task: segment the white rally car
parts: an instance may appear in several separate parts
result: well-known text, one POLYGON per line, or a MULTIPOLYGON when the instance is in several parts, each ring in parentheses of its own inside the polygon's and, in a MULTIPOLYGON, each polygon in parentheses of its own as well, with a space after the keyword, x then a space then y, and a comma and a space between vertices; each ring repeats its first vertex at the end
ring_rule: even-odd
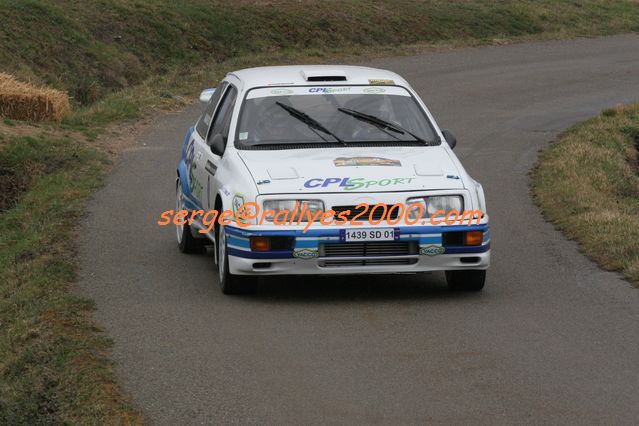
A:
POLYGON ((490 261, 489 223, 482 186, 468 175, 452 151, 457 141, 449 132, 440 130, 424 104, 403 77, 385 70, 351 66, 284 66, 246 69, 229 73, 216 88, 203 91, 200 100, 207 103, 201 116, 185 137, 177 173, 177 211, 239 211, 246 202, 268 214, 225 224, 206 223, 201 215, 191 216, 192 222, 177 226, 178 245, 183 252, 201 251, 204 245, 213 245, 223 293, 240 293, 254 290, 256 278, 263 275, 406 273, 445 271, 450 288, 481 291, 490 261), (322 212, 344 219, 327 224, 296 213, 299 206, 314 214, 322 212), (279 211, 290 211, 290 221, 276 223, 279 211))

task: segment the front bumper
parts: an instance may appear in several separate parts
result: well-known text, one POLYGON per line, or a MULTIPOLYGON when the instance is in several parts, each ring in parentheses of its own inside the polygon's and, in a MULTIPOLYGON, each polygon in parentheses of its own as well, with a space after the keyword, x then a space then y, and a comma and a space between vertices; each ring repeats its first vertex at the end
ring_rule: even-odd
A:
POLYGON ((243 228, 227 226, 226 231, 228 243, 228 257, 230 273, 241 275, 292 275, 412 273, 445 270, 487 269, 490 264, 490 236, 488 222, 477 225, 432 226, 403 226, 395 227, 399 232, 398 241, 402 247, 411 247, 404 252, 398 253, 396 244, 388 253, 384 252, 383 244, 376 246, 373 254, 365 253, 354 255, 341 253, 336 257, 335 252, 340 250, 325 250, 327 244, 348 244, 340 242, 340 229, 335 227, 310 228, 305 234, 301 229, 282 229, 282 227, 259 227, 243 228), (294 237, 292 249, 261 252, 251 250, 249 240, 250 236, 294 237), (450 245, 445 243, 444 233, 465 231, 483 231, 483 240, 481 245, 474 246, 450 245))

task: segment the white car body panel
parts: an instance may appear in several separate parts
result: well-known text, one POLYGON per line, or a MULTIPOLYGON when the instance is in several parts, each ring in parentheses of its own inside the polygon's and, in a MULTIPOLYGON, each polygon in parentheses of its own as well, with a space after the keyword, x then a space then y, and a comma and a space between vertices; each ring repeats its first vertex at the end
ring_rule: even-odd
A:
POLYGON ((337 192, 345 191, 358 192, 413 191, 422 190, 463 188, 458 169, 445 151, 438 147, 381 147, 364 149, 367 157, 387 158, 400 161, 401 165, 377 167, 373 166, 335 166, 335 159, 362 156, 363 148, 342 148, 263 151, 240 151, 239 154, 256 182, 270 182, 260 184, 258 188, 259 194, 308 193, 337 192), (390 180, 386 185, 373 184, 349 190, 336 183, 325 184, 326 178, 341 178, 361 179, 370 182, 384 182, 390 180), (304 185, 311 179, 324 179, 324 183, 316 180, 304 185), (424 168, 424 164, 430 165, 430 169, 424 168))

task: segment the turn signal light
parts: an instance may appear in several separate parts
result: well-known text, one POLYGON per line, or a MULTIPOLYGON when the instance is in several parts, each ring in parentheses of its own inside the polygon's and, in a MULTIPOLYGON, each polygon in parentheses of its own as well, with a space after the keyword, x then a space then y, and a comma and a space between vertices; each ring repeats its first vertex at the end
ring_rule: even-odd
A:
POLYGON ((465 233, 465 245, 472 246, 477 246, 482 244, 483 238, 483 232, 481 231, 470 231, 465 233))
POLYGON ((271 242, 269 237, 265 237, 257 236, 255 237, 250 237, 250 247, 252 251, 269 251, 271 247, 271 242))

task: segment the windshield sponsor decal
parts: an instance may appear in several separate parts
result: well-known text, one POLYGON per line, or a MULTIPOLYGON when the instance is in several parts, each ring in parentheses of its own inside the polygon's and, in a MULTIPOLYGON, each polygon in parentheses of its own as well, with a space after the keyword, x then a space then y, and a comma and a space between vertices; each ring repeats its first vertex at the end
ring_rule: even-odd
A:
POLYGON ((308 89, 309 94, 310 93, 322 93, 327 94, 350 92, 350 87, 314 87, 308 89))
POLYGON ((290 89, 282 88, 280 89, 274 89, 270 91, 271 94, 278 95, 288 95, 294 93, 294 91, 290 89))
POLYGON ((415 179, 414 177, 398 178, 386 178, 378 180, 374 179, 342 177, 335 177, 333 178, 315 178, 309 179, 304 183, 304 187, 309 188, 332 188, 336 187, 347 191, 351 191, 360 189, 364 189, 372 187, 380 187, 402 185, 410 184, 415 179))
POLYGON ((394 85, 395 83, 393 80, 389 79, 369 79, 369 84, 374 85, 394 85))
POLYGON ((369 157, 363 156, 361 157, 339 157, 333 160, 333 162, 336 167, 353 166, 401 166, 401 162, 398 160, 379 157, 369 157))
POLYGON ((402 96, 411 97, 410 93, 403 87, 395 86, 376 87, 375 85, 368 85, 366 86, 294 86, 274 88, 273 87, 265 88, 257 88, 249 90, 247 95, 247 99, 251 99, 269 97, 310 96, 345 95, 377 95, 402 96))

